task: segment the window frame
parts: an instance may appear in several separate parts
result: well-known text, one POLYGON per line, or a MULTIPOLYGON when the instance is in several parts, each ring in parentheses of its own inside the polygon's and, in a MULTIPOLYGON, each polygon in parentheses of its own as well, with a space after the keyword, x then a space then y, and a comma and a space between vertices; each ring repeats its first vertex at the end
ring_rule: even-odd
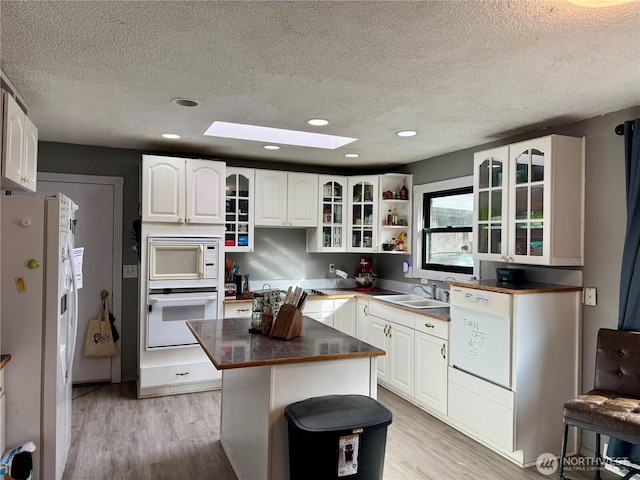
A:
MULTIPOLYGON (((413 186, 413 193, 414 202, 413 209, 414 227, 413 238, 413 252, 412 257, 413 263, 412 278, 422 278, 431 280, 442 281, 449 278, 457 280, 473 280, 477 278, 479 270, 479 261, 473 260, 473 269, 471 274, 457 272, 449 270, 441 270, 423 269, 423 232, 425 224, 424 205, 424 194, 434 194, 466 188, 473 187, 473 175, 413 186)), ((474 233, 473 224, 472 226, 472 234, 474 233)))

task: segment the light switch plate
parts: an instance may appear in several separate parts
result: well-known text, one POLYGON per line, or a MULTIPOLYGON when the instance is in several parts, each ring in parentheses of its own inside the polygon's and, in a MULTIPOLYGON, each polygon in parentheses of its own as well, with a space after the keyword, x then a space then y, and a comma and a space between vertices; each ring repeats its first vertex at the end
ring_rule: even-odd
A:
POLYGON ((597 302, 596 297, 596 288, 585 288, 584 291, 584 304, 587 305, 591 306, 595 306, 597 302))
POLYGON ((123 278, 137 278, 138 274, 138 270, 137 265, 123 265, 123 278))

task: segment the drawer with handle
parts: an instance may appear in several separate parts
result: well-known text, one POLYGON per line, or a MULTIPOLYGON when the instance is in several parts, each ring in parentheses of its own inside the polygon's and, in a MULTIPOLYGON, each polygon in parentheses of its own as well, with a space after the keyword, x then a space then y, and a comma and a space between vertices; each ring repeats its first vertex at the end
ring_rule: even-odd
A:
POLYGON ((423 315, 415 315, 415 322, 414 329, 440 338, 446 340, 449 338, 449 322, 436 319, 435 318, 423 315))
POLYGON ((251 311, 252 305, 251 301, 246 302, 227 304, 224 305, 224 318, 244 318, 251 317, 251 311))

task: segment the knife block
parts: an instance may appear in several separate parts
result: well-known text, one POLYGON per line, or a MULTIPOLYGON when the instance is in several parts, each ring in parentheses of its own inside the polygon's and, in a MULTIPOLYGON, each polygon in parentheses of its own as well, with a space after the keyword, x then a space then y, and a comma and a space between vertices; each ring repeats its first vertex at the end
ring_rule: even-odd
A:
POLYGON ((286 304, 281 306, 272 328, 270 337, 277 338, 286 340, 290 340, 300 335, 302 328, 302 324, 303 320, 301 311, 291 304, 286 304))

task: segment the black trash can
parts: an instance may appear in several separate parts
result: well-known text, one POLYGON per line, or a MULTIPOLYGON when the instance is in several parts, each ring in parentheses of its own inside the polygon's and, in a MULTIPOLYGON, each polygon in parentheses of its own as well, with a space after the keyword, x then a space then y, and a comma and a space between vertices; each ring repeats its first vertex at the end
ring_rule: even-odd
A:
POLYGON ((285 409, 285 417, 288 423, 290 480, 317 478, 325 480, 346 478, 350 480, 381 480, 383 473, 387 428, 392 421, 392 413, 375 399, 361 395, 328 395, 330 396, 315 397, 288 405, 285 409))

